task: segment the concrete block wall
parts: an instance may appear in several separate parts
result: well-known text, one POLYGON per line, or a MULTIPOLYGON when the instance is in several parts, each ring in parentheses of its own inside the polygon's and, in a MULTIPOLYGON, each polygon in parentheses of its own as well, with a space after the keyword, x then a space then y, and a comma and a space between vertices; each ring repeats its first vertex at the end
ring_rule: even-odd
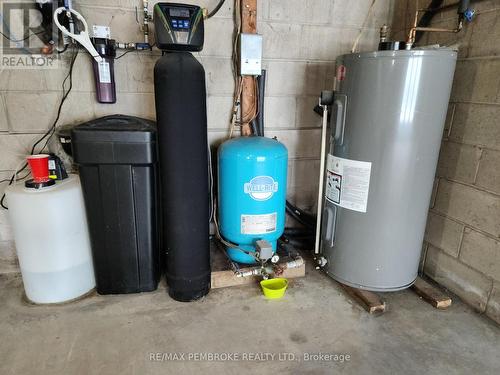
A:
MULTIPOLYGON (((480 312, 500 323, 500 126, 500 46, 497 41, 500 34, 500 1, 486 1, 473 2, 472 6, 477 12, 477 17, 458 34, 426 33, 420 44, 459 45, 459 54, 436 177, 435 192, 430 207, 424 246, 423 272, 456 294, 480 312)), ((404 39, 403 29, 411 24, 416 2, 412 0, 398 0, 394 12, 393 35, 395 39, 404 39)), ((454 27, 456 20, 456 9, 452 9, 435 16, 431 26, 440 27, 454 27)))
MULTIPOLYGON (((290 153, 289 176, 289 199, 307 210, 314 210, 319 166, 320 117, 312 112, 320 91, 332 87, 334 74, 334 60, 338 55, 349 52, 371 4, 371 0, 258 0, 258 32, 264 36, 264 67, 268 73, 268 78, 265 117, 268 136, 277 138, 286 144, 290 153)), ((67 61, 58 70, 0 70, 0 179, 8 178, 38 137, 45 132, 54 120, 61 95, 61 83, 68 69, 67 61)), ((79 55, 74 68, 74 87, 63 109, 60 124, 77 123, 100 116, 119 113, 155 119, 153 67, 160 54, 158 51, 151 53, 130 53, 115 62, 118 102, 114 105, 96 104, 90 59, 84 52, 79 55)), ((231 68, 233 0, 227 0, 220 12, 205 23, 205 48, 196 55, 206 69, 209 138, 214 144, 224 140, 228 133, 233 84, 231 68)), ((135 19, 135 7, 140 5, 140 0, 77 0, 73 4, 86 18, 89 24, 110 25, 113 38, 126 42, 143 40, 135 19)), ((373 50, 377 46, 378 28, 392 19, 393 0, 377 0, 372 16, 364 31, 359 46, 359 50, 373 50)), ((12 234, 5 211, 0 210, 0 257, 11 259, 13 255, 12 234)), ((213 9, 217 0, 183 0, 213 9)), ((0 195, 7 184, 1 183, 0 195)), ((149 1, 151 7, 157 1, 149 1)))

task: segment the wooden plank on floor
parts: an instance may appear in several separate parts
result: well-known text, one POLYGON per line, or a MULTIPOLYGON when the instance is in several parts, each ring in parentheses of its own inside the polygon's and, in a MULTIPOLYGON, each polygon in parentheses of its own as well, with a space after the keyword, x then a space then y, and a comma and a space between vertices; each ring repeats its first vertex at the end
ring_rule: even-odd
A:
POLYGON ((345 291, 359 303, 365 310, 371 314, 376 313, 381 313, 385 312, 386 306, 385 302, 376 294, 372 292, 360 289, 355 288, 342 284, 341 285, 345 291))
MULTIPOLYGON (((211 282, 211 288, 215 289, 220 288, 234 286, 254 284, 258 283, 262 279, 260 276, 238 277, 234 272, 229 261, 224 253, 218 246, 215 245, 211 247, 211 263, 212 267, 211 282)), ((304 277, 305 275, 305 263, 301 266, 296 268, 284 269, 282 274, 278 275, 277 276, 289 279, 293 278, 304 277)), ((240 271, 244 272, 250 270, 252 266, 241 266, 240 271)), ((291 260, 284 258, 279 264, 286 261, 291 260)))
MULTIPOLYGON (((258 283, 262 279, 260 276, 240 277, 237 276, 232 269, 228 269, 224 270, 213 270, 211 276, 211 288, 215 289, 220 288, 234 286, 254 284, 258 283)), ((305 276, 305 263, 301 266, 296 268, 288 269, 283 270, 283 272, 279 277, 290 279, 294 278, 303 277, 305 276)), ((251 267, 240 268, 242 272, 248 271, 251 267)))
POLYGON ((422 278, 418 277, 412 287, 413 290, 427 302, 433 306, 438 309, 447 309, 452 303, 452 299, 445 292, 429 283, 422 278))

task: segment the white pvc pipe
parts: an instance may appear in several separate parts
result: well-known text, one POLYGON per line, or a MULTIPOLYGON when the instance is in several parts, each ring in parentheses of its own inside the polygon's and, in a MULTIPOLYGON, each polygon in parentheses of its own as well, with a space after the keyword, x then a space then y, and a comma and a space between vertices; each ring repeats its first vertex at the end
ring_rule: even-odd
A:
POLYGON ((303 257, 299 256, 293 260, 286 263, 286 269, 290 269, 297 268, 301 267, 304 263, 303 257))
POLYGON ((316 234, 315 239, 315 243, 314 254, 317 255, 320 253, 320 245, 321 223, 322 210, 324 177, 325 164, 326 148, 327 123, 328 115, 328 110, 326 105, 323 105, 323 117, 322 126, 321 143, 320 166, 319 184, 317 206, 316 234))

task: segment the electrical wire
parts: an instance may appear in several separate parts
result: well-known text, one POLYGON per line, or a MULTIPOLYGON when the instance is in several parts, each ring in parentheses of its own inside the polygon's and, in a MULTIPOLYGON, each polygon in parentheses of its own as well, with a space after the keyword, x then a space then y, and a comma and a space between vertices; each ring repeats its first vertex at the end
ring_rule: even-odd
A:
POLYGON ((254 94, 253 99, 254 97, 253 104, 253 115, 250 121, 248 122, 251 122, 255 120, 259 114, 259 108, 258 104, 259 98, 259 87, 256 76, 254 76, 253 79, 254 83, 253 84, 254 90, 254 94))
POLYGON ((232 60, 232 70, 235 88, 234 91, 233 103, 231 113, 230 125, 229 134, 228 138, 232 138, 237 121, 238 111, 240 107, 240 99, 242 91, 242 77, 238 73, 239 63, 238 50, 238 46, 239 38, 241 31, 241 0, 234 0, 234 12, 233 16, 234 20, 233 39, 232 60))
POLYGON ((258 107, 257 103, 259 94, 258 91, 258 86, 256 80, 256 76, 252 77, 254 93, 253 91, 253 99, 250 107, 245 109, 247 110, 241 115, 241 122, 244 123, 250 123, 257 117, 258 113, 258 107))
POLYGON ((68 48, 69 44, 68 44, 64 45, 64 46, 62 50, 59 50, 57 47, 56 50, 59 55, 60 54, 65 53, 68 48))
POLYGON ((225 2, 225 0, 220 0, 216 7, 209 13, 208 12, 207 19, 208 19, 214 16, 221 8, 225 2))
POLYGON ((252 257, 257 261, 260 261, 254 252, 245 250, 241 248, 237 245, 227 241, 223 238, 220 232, 219 224, 217 218, 217 205, 215 201, 214 202, 213 206, 214 210, 214 215, 213 215, 216 232, 216 236, 219 241, 224 245, 229 248, 237 250, 243 252, 243 253, 252 257))
POLYGON ((238 111, 240 104, 240 97, 243 89, 242 78, 240 77, 237 84, 235 93, 233 101, 232 115, 231 119, 230 128, 229 138, 232 138, 236 124, 237 120, 238 111))
MULTIPOLYGON (((233 115, 229 138, 231 138, 233 134, 235 125, 234 115, 241 106, 241 97, 243 90, 242 84, 243 86, 242 78, 239 74, 239 68, 240 64, 239 57, 239 42, 242 29, 242 17, 241 12, 242 0, 235 0, 234 13, 234 23, 235 25, 233 33, 233 50, 232 54, 233 72, 235 83, 235 100, 233 104, 233 115)), ((239 123, 240 127, 244 123, 250 124, 258 115, 259 108, 258 107, 258 89, 255 75, 253 78, 253 90, 254 88, 253 99, 249 108, 244 108, 244 113, 240 111, 240 119, 239 123)))
POLYGON ((207 144, 209 156, 208 158, 209 160, 209 174, 210 182, 209 180, 210 190, 210 210, 209 223, 213 219, 215 227, 215 234, 217 239, 224 245, 229 248, 235 249, 240 251, 252 257, 257 261, 260 261, 256 256, 254 252, 248 251, 241 248, 235 244, 229 242, 225 240, 222 236, 220 232, 219 225, 217 218, 217 205, 215 199, 213 190, 214 184, 213 170, 212 163, 211 153, 209 144, 207 144))
POLYGON ((241 0, 235 0, 234 13, 233 18, 234 18, 233 41, 232 59, 233 65, 233 76, 236 83, 238 78, 239 58, 238 51, 238 47, 239 37, 241 33, 241 0))
POLYGON ((44 31, 42 31, 35 33, 30 33, 29 35, 22 39, 16 40, 13 39, 9 36, 0 31, 0 35, 1 35, 6 39, 12 42, 17 43, 25 41, 33 36, 35 36, 44 33, 44 31))
POLYGON ((238 250, 249 256, 253 257, 256 261, 260 261, 254 252, 248 251, 241 248, 237 245, 229 242, 225 240, 222 236, 220 232, 219 225, 217 218, 217 206, 214 195, 213 189, 214 185, 214 181, 211 155, 210 148, 209 144, 207 144, 208 148, 209 158, 209 166, 210 188, 210 210, 209 223, 213 219, 215 227, 215 234, 217 239, 224 245, 229 248, 233 249, 238 250))
MULTIPOLYGON (((17 179, 19 180, 23 180, 28 177, 31 173, 32 172, 29 172, 23 176, 17 179)), ((6 179, 0 180, 0 184, 7 182, 10 182, 11 180, 11 178, 6 179)))
MULTIPOLYGON (((73 85, 73 70, 76 59, 78 56, 78 48, 74 46, 73 53, 71 58, 69 70, 67 74, 62 83, 62 89, 63 93, 58 109, 56 118, 51 126, 43 136, 36 141, 31 148, 30 155, 34 154, 37 146, 46 139, 46 141, 43 146, 38 152, 42 152, 47 146, 49 141, 53 135, 56 129, 57 124, 60 118, 63 106, 72 89, 73 85), (66 91, 66 83, 69 78, 69 86, 66 91)), ((22 168, 15 171, 15 172, 9 181, 9 187, 13 183, 16 178, 17 174, 18 174, 27 168, 28 164, 25 162, 22 168)), ((5 192, 0 200, 0 206, 8 211, 8 207, 4 205, 5 196, 5 192)))
POLYGON ((115 60, 119 60, 120 59, 124 56, 131 52, 136 51, 135 49, 131 49, 131 50, 126 51, 120 55, 114 58, 115 60))
POLYGON ((68 73, 63 81, 62 86, 63 92, 63 96, 59 105, 57 115, 55 121, 49 129, 42 138, 37 141, 33 146, 31 152, 32 156, 34 154, 36 146, 45 138, 47 138, 45 143, 39 152, 43 152, 43 151, 47 146, 55 131, 62 112, 62 108, 73 87, 73 70, 76 59, 78 55, 78 48, 75 48, 74 52, 71 58, 70 67, 68 73), (69 86, 66 92, 65 85, 69 78, 69 86))
POLYGON ((375 5, 377 0, 372 0, 372 2, 370 6, 364 21, 358 34, 353 44, 351 51, 351 53, 355 53, 365 27, 370 17, 375 5))
POLYGON ((259 115, 258 99, 259 93, 256 77, 253 77, 253 85, 254 91, 252 104, 249 108, 245 108, 245 113, 240 113, 240 119, 238 122, 238 111, 241 107, 241 97, 243 90, 243 79, 239 74, 239 56, 238 52, 239 46, 239 39, 241 32, 241 0, 235 0, 234 22, 235 26, 233 33, 232 69, 235 83, 235 87, 232 110, 231 111, 231 116, 229 134, 228 138, 232 138, 236 126, 240 126, 243 121, 250 123, 259 115))

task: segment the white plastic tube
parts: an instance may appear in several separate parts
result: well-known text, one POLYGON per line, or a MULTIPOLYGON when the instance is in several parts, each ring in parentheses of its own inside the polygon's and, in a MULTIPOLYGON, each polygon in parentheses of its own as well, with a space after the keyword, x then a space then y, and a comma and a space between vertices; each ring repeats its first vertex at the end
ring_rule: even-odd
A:
POLYGON ((323 117, 322 126, 321 141, 320 164, 319 186, 318 190, 317 211, 316 230, 315 243, 314 254, 317 255, 320 253, 320 245, 321 223, 322 210, 323 194, 323 182, 324 178, 326 146, 327 125, 328 115, 328 110, 326 105, 323 106, 323 117))

